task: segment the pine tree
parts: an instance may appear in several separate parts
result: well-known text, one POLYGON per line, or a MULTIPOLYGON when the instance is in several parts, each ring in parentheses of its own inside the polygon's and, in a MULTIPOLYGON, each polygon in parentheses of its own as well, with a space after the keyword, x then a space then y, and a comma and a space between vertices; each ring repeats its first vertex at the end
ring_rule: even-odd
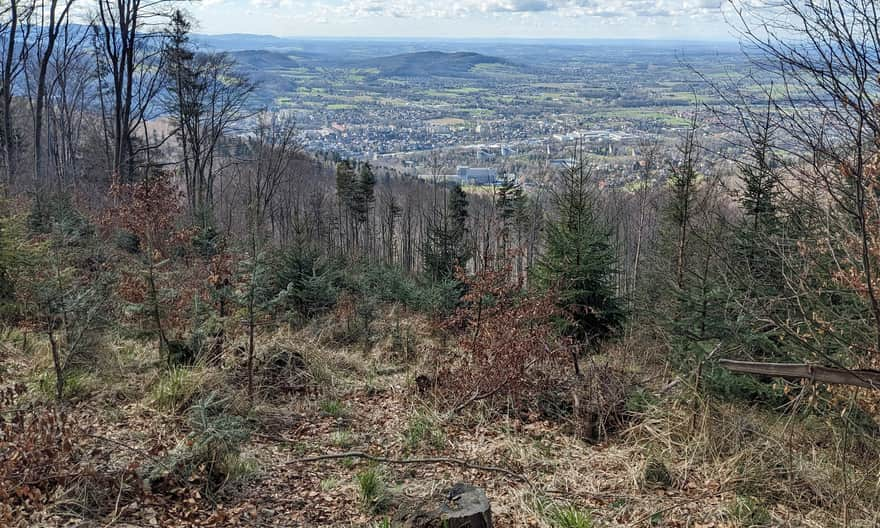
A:
POLYGON ((353 205, 359 222, 363 223, 368 220, 369 213, 375 202, 375 186, 377 181, 371 167, 368 163, 364 163, 361 167, 358 178, 356 199, 353 205))
POLYGON ((354 168, 349 160, 342 160, 337 163, 336 168, 336 190, 340 203, 346 207, 350 206, 355 189, 355 183, 354 168))
POLYGON ((778 233, 780 226, 777 210, 778 197, 776 168, 777 162, 772 146, 771 109, 768 104, 767 112, 760 121, 749 123, 753 126, 748 130, 750 143, 749 154, 739 164, 742 193, 739 200, 744 216, 738 231, 738 249, 748 268, 750 275, 765 286, 772 286, 780 277, 774 277, 779 268, 778 262, 769 247, 771 237, 778 233))
POLYGON ((537 262, 534 277, 541 287, 556 289, 561 307, 567 316, 563 324, 565 333, 581 342, 595 346, 599 340, 608 336, 623 323, 625 315, 614 288, 616 258, 609 242, 610 233, 599 217, 594 198, 590 171, 581 155, 577 163, 561 172, 559 185, 551 198, 556 210, 556 217, 548 223, 545 254, 537 262))
POLYGON ((511 248, 511 233, 520 223, 527 198, 520 185, 515 182, 514 178, 510 177, 506 177, 502 181, 501 185, 496 189, 496 206, 501 224, 500 227, 500 237, 499 244, 501 253, 504 253, 511 248))
POLYGON ((466 194, 460 185, 456 184, 448 192, 448 197, 443 208, 429 226, 424 251, 424 267, 426 274, 434 280, 447 280, 453 278, 456 268, 466 266, 467 262, 471 257, 471 253, 468 243, 468 200, 466 194))
POLYGON ((339 228, 343 246, 348 247, 352 241, 352 228, 350 214, 350 209, 352 201, 352 197, 355 191, 355 179, 354 168, 348 160, 342 160, 337 163, 336 168, 336 190, 338 206, 339 228))

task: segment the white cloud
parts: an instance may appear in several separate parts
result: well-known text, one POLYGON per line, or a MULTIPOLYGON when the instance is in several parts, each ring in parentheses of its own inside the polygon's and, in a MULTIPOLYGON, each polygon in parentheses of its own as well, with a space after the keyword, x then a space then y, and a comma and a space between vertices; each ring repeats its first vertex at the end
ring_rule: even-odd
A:
POLYGON ((403 36, 486 37, 508 36, 597 38, 642 37, 646 38, 686 36, 690 38, 718 38, 727 28, 721 11, 727 0, 203 0, 194 7, 210 32, 246 32, 285 35, 403 36))
POLYGON ((285 0, 249 0, 253 7, 263 9, 275 9, 296 10, 303 14, 307 13, 330 18, 334 17, 343 19, 377 17, 416 18, 457 18, 500 13, 507 14, 539 13, 583 17, 619 17, 624 18, 686 16, 719 14, 722 0, 461 0, 451 2, 439 0, 418 1, 412 0, 346 0, 334 3, 285 0))

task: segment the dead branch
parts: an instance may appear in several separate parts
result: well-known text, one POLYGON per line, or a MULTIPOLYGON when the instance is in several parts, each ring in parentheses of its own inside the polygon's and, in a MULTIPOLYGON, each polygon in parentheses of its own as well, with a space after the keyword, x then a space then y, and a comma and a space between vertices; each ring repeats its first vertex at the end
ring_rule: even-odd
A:
POLYGON ((806 379, 823 383, 853 386, 876 389, 880 389, 880 371, 860 369, 851 370, 827 367, 816 365, 752 362, 723 359, 719 361, 719 365, 728 370, 735 372, 793 379, 806 379))
MULTIPOLYGON (((448 416, 456 414, 474 402, 486 399, 492 397, 511 382, 513 378, 521 375, 521 372, 516 372, 505 379, 490 390, 480 393, 481 392, 476 392, 469 398, 449 411, 448 416)), ((534 359, 523 368, 522 372, 526 371, 538 361, 534 359)))

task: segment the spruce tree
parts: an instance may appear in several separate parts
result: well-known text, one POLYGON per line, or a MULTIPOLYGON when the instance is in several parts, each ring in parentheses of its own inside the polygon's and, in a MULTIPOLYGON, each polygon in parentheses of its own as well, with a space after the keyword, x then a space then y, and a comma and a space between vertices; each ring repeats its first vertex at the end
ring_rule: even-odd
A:
POLYGON ((354 188, 351 194, 351 199, 350 206, 357 222, 362 224, 366 222, 368 218, 370 210, 375 202, 375 191, 376 179, 371 167, 368 163, 364 163, 360 169, 357 181, 353 186, 354 188))
POLYGON ((739 324, 729 298, 728 283, 725 279, 725 252, 730 248, 731 226, 719 212, 728 201, 722 190, 719 179, 710 175, 702 175, 698 172, 699 154, 702 150, 698 140, 699 114, 694 110, 690 123, 677 148, 677 159, 671 161, 667 170, 667 201, 660 214, 660 245, 650 295, 655 300, 649 308, 660 323, 668 329, 673 347, 673 358, 678 368, 686 372, 692 371, 701 365, 720 340, 727 339, 739 324))
POLYGON ((552 196, 552 202, 555 207, 555 217, 547 224, 546 250, 537 263, 534 275, 537 283, 545 288, 555 288, 558 293, 560 306, 567 316, 563 323, 565 333, 593 347, 623 323, 625 315, 614 286, 616 258, 609 241, 610 232, 600 219, 594 197, 590 171, 581 155, 579 161, 561 173, 559 184, 552 196))
POLYGON ((743 215, 743 219, 738 230, 738 249, 748 268, 749 274, 765 287, 771 287, 781 278, 773 276, 778 272, 779 264, 770 247, 771 238, 779 232, 780 224, 777 212, 777 203, 779 196, 776 171, 777 161, 772 147, 771 108, 768 108, 763 120, 754 123, 749 135, 750 145, 749 152, 738 165, 740 172, 739 178, 742 186, 742 191, 739 200, 743 215))
POLYGON ((496 189, 496 206, 501 223, 500 228, 500 239, 499 243, 502 254, 511 248, 511 231, 518 226, 522 217, 527 198, 520 185, 516 183, 512 177, 505 177, 502 181, 501 185, 496 189))
POLYGON ((350 246, 353 232, 350 211, 353 195, 355 192, 355 177, 354 168, 348 160, 341 160, 336 165, 336 189, 338 208, 338 215, 340 235, 343 239, 342 244, 346 247, 350 246))
POLYGON ((354 168, 349 160, 342 160, 337 163, 336 168, 336 190, 340 203, 346 207, 350 206, 353 194, 355 190, 355 183, 354 168))
POLYGON ((744 121, 749 147, 748 153, 738 162, 741 193, 737 196, 743 217, 735 227, 736 238, 731 262, 732 294, 743 309, 735 330, 737 342, 742 343, 744 355, 749 358, 780 359, 781 346, 778 331, 765 322, 769 320, 783 320, 787 317, 785 304, 779 302, 785 288, 783 269, 785 265, 777 248, 783 228, 779 210, 779 197, 777 170, 778 161, 773 150, 772 110, 769 104, 764 115, 751 116, 749 121, 744 121))
POLYGON ((468 204, 467 196, 461 186, 456 184, 448 192, 448 197, 443 208, 429 226, 424 249, 424 267, 426 274, 434 280, 447 280, 453 278, 456 267, 464 267, 471 256, 467 238, 468 204))

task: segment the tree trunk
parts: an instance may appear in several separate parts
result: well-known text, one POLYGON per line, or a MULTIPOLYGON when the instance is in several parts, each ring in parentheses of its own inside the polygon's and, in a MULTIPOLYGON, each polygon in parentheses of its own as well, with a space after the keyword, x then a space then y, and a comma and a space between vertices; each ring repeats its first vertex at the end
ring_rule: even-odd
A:
POLYGON ((48 336, 50 341, 54 370, 56 377, 55 390, 56 388, 56 401, 61 402, 63 397, 64 383, 64 378, 59 345, 55 337, 54 329, 51 325, 48 331, 48 336))

